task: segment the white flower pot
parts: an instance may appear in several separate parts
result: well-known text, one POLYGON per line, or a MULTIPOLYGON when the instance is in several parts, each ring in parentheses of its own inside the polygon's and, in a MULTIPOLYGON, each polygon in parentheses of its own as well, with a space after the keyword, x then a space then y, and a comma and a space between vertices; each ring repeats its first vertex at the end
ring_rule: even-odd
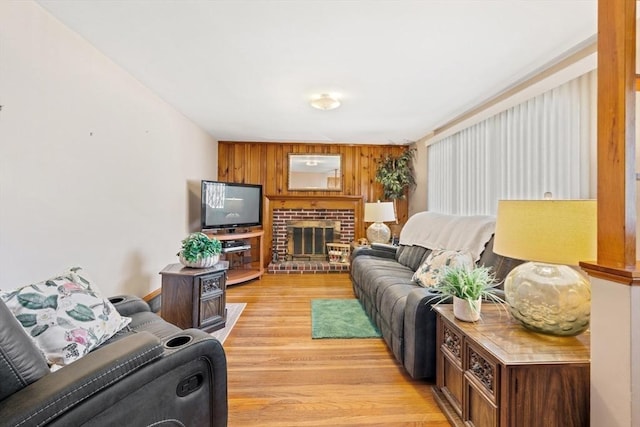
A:
POLYGON ((208 268, 212 267, 219 261, 220 255, 218 254, 205 258, 203 258, 195 262, 190 262, 185 259, 181 252, 179 256, 180 263, 187 267, 196 268, 208 268))
POLYGON ((480 319, 481 304, 482 300, 480 298, 476 301, 470 304, 469 300, 459 298, 454 296, 453 299, 453 310, 454 316, 460 320, 468 322, 474 322, 480 319))

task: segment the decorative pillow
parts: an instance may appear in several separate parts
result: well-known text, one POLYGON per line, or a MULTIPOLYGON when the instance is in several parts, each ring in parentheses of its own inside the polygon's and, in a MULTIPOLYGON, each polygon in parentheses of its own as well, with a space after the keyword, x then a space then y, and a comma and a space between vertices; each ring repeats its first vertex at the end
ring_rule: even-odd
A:
POLYGON ((431 287, 438 284, 442 271, 445 266, 456 267, 464 267, 471 270, 474 266, 471 254, 463 251, 441 250, 433 250, 422 265, 414 273, 412 280, 424 287, 431 287))
POLYGON ((54 365, 52 369, 73 362, 97 347, 131 322, 130 318, 121 316, 107 298, 102 298, 96 286, 89 281, 78 266, 61 275, 39 283, 0 293, 2 299, 26 331, 45 355, 49 364, 54 365))

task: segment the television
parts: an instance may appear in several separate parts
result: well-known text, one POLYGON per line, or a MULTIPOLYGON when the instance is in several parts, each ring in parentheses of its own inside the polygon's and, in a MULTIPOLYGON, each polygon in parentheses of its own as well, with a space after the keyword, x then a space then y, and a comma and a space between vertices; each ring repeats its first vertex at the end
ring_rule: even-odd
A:
POLYGON ((262 224, 262 185, 212 181, 202 180, 201 185, 201 223, 202 229, 226 229, 233 232, 236 228, 259 226, 262 224))

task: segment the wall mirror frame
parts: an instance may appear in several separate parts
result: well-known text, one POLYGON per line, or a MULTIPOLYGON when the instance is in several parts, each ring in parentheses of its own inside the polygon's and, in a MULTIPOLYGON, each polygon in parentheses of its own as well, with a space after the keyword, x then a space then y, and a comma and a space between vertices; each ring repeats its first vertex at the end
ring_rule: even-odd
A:
POLYGON ((342 191, 342 154, 288 153, 288 190, 299 191, 342 191))

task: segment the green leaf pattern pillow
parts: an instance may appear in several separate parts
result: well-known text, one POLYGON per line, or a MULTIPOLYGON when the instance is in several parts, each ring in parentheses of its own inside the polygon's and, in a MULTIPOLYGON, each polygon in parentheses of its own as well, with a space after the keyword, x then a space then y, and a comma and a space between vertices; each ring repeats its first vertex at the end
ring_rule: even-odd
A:
POLYGON ((121 316, 107 299, 101 297, 99 290, 77 266, 60 276, 39 283, 0 293, 0 296, 26 331, 34 340, 36 344, 42 351, 53 369, 71 363, 94 349, 130 323, 130 318, 121 316))
POLYGON ((445 266, 456 267, 465 267, 470 270, 474 268, 474 263, 470 253, 464 251, 444 250, 440 249, 432 251, 422 265, 417 269, 412 278, 413 281, 424 287, 431 287, 437 285, 440 280, 440 276, 445 266))

